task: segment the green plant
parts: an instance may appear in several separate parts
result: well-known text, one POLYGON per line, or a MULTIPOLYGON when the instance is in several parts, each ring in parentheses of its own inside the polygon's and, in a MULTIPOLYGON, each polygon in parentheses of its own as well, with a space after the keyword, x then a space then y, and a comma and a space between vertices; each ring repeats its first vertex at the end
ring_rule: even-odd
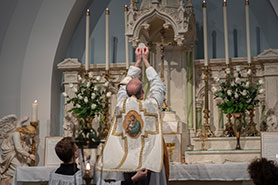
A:
POLYGON ((94 130, 91 124, 93 119, 97 116, 103 118, 106 109, 109 102, 108 101, 112 94, 108 89, 109 83, 100 84, 99 82, 101 78, 100 76, 93 78, 92 72, 91 72, 82 77, 78 74, 78 85, 76 88, 73 84, 69 84, 70 88, 74 91, 74 97, 70 97, 65 91, 63 94, 66 98, 66 104, 72 104, 72 108, 68 111, 73 113, 77 118, 79 122, 79 128, 78 133, 76 139, 84 144, 94 144, 100 141, 99 137, 104 119, 100 119, 98 127, 98 133, 94 130))
MULTIPOLYGON (((247 78, 243 78, 243 76, 241 75, 239 66, 236 66, 236 71, 235 76, 232 75, 229 68, 228 67, 225 71, 227 76, 226 80, 221 82, 219 78, 214 76, 214 80, 219 84, 219 88, 213 87, 212 90, 215 94, 215 98, 221 98, 222 102, 218 104, 218 106, 225 114, 232 113, 243 113, 247 110, 252 110, 259 103, 259 99, 257 98, 259 93, 264 93, 264 89, 260 89, 263 83, 263 80, 260 80, 258 84, 250 84, 250 83, 247 78)), ((251 75, 251 70, 249 69, 247 73, 247 75, 251 75)))

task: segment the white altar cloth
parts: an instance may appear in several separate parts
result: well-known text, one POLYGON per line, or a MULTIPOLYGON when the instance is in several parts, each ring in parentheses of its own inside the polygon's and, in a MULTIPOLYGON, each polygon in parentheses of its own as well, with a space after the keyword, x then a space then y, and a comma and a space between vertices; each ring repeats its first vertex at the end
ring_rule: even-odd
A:
MULTIPOLYGON (((48 182, 50 173, 54 170, 58 168, 58 167, 38 166, 34 167, 17 167, 13 178, 12 185, 21 185, 26 184, 32 182, 33 184, 37 183, 48 182)), ((124 178, 122 174, 120 173, 108 173, 104 172, 103 175, 103 179, 108 179, 123 180, 124 178)), ((100 177, 100 172, 97 172, 96 176, 100 177)))
POLYGON ((189 165, 177 163, 171 163, 170 166, 170 176, 169 180, 172 181, 186 181, 190 180, 209 181, 246 181, 251 180, 248 173, 247 168, 249 163, 245 163, 239 162, 237 163, 213 164, 189 164, 189 165))
MULTIPOLYGON (((247 171, 248 163, 236 163, 214 164, 189 164, 189 165, 178 163, 170 163, 170 181, 192 181, 196 180, 201 181, 251 181, 247 171)), ((51 167, 39 166, 37 167, 18 167, 15 172, 13 180, 13 185, 22 185, 23 183, 27 184, 29 182, 35 182, 39 183, 44 182, 48 182, 50 172, 58 167, 51 167)), ((104 173, 103 176, 104 179, 110 179, 123 180, 123 177, 121 173, 104 173)))

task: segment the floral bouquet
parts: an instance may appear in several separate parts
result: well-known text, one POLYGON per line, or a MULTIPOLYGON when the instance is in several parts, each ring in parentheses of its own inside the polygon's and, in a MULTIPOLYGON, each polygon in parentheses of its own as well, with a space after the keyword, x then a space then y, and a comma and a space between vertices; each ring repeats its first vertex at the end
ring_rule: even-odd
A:
MULTIPOLYGON (((213 87, 212 90, 215 95, 215 98, 219 97, 220 99, 221 97, 222 102, 218 104, 218 106, 225 114, 236 113, 243 113, 247 110, 252 110, 259 103, 259 99, 257 98, 258 94, 260 94, 264 93, 264 89, 260 89, 260 87, 264 84, 263 80, 259 80, 259 84, 250 84, 250 83, 247 78, 243 78, 243 77, 240 72, 240 66, 236 66, 236 71, 235 76, 232 75, 230 70, 228 67, 225 71, 227 76, 226 81, 222 82, 220 81, 219 77, 214 77, 214 79, 218 84, 219 82, 219 88, 213 87)), ((251 69, 247 70, 247 75, 251 75, 251 69)))
POLYGON ((100 75, 94 78, 92 72, 91 72, 82 77, 78 74, 78 79, 79 85, 77 89, 74 85, 70 83, 70 87, 73 89, 74 97, 68 96, 65 91, 63 94, 66 98, 66 104, 72 103, 73 107, 69 111, 75 115, 79 121, 79 127, 77 137, 75 138, 78 145, 80 146, 87 145, 92 148, 98 146, 100 141, 101 133, 104 123, 104 114, 108 106, 109 101, 108 101, 112 94, 113 93, 108 90, 109 82, 104 83, 103 85, 97 84, 101 79, 100 75), (98 128, 98 132, 93 128, 92 124, 93 120, 96 116, 100 117, 99 127, 98 128))

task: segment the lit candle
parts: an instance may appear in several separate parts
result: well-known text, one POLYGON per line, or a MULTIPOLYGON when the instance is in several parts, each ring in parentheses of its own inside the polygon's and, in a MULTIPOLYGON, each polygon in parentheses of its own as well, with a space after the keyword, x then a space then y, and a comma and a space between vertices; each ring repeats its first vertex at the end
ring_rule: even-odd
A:
POLYGON ((90 14, 89 9, 87 9, 86 14, 86 31, 85 46, 85 70, 88 71, 89 67, 89 31, 90 25, 89 27, 90 21, 89 23, 90 19, 90 14))
POLYGON ((206 9, 206 2, 207 1, 203 0, 202 6, 203 10, 203 27, 204 43, 204 65, 207 66, 208 66, 208 53, 207 38, 207 24, 206 9))
POLYGON ((85 173, 88 174, 90 173, 90 169, 91 169, 90 163, 87 163, 85 169, 85 173))
POLYGON ((223 11, 224 27, 224 32, 225 48, 225 62, 228 66, 229 62, 229 53, 228 49, 229 51, 228 46, 228 35, 227 20, 227 2, 228 1, 224 0, 223 5, 223 11))
POLYGON ((34 101, 32 104, 32 113, 31 122, 37 122, 38 120, 38 102, 39 101, 35 100, 34 101))
POLYGON ((248 64, 251 64, 251 57, 250 42, 250 29, 249 24, 250 26, 249 19, 249 0, 246 0, 245 3, 246 20, 246 34, 247 50, 247 54, 248 64))
POLYGON ((108 70, 109 70, 109 10, 110 9, 106 8, 105 13, 106 17, 105 15, 106 21, 106 35, 105 33, 106 37, 105 35, 106 41, 106 62, 105 69, 108 70))
MULTIPOLYGON (((129 51, 128 42, 128 38, 126 34, 125 36, 125 46, 126 60, 126 69, 130 68, 129 67, 129 51)), ((127 16, 128 8, 126 4, 124 9, 125 23, 125 35, 127 32, 127 16)))

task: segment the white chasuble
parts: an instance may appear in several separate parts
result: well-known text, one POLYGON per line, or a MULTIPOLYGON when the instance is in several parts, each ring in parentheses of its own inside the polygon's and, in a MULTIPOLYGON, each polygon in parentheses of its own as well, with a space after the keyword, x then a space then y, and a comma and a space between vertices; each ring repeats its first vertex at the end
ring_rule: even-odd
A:
POLYGON ((118 103, 112 123, 103 151, 103 156, 99 158, 96 169, 101 171, 101 158, 103 161, 103 171, 124 172, 132 172, 137 170, 143 168, 156 172, 160 172, 162 167, 163 161, 162 131, 161 122, 161 116, 159 106, 155 98, 149 98, 146 100, 139 100, 133 96, 125 99, 118 103))

